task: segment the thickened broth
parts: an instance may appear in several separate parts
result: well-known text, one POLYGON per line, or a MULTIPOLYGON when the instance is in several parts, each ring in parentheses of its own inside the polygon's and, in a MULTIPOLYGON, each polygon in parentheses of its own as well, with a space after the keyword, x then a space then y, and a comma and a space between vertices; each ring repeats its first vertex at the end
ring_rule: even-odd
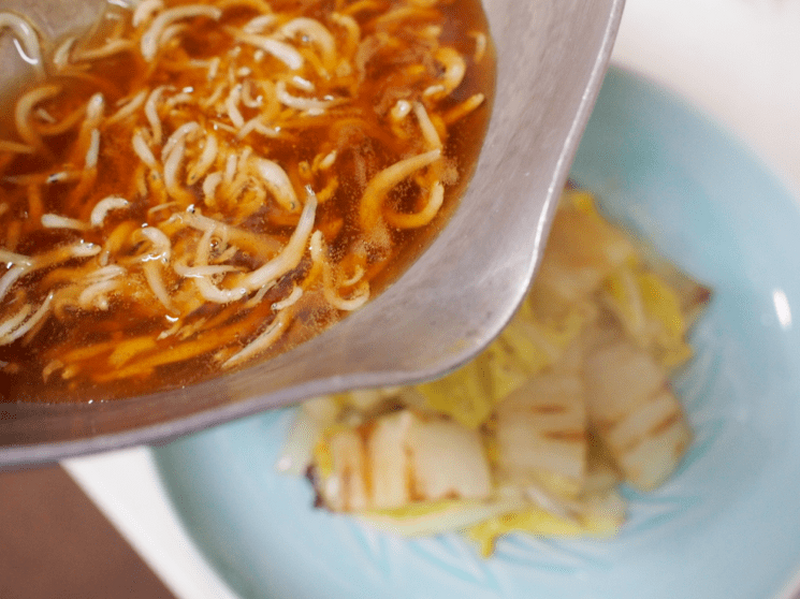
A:
POLYGON ((43 66, 15 100, 0 140, 0 336, 0 397, 5 400, 104 399, 186 384, 264 358, 309 338, 370 299, 408 264, 441 225, 472 172, 488 118, 494 63, 483 14, 477 2, 416 0, 228 1, 193 3, 146 0, 129 9, 112 6, 89 36, 52 43, 27 29, 25 16, 0 12, 0 24, 29 57, 40 52, 43 66))

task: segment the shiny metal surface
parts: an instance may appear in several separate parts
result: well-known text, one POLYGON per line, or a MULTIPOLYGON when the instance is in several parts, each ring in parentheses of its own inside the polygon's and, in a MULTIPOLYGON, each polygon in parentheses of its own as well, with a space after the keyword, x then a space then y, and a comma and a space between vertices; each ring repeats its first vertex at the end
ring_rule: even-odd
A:
MULTIPOLYGON (((373 302, 318 337, 277 358, 239 372, 182 389, 115 402, 74 405, 0 404, 0 467, 39 462, 132 445, 163 442, 191 432, 315 395, 351 388, 407 383, 433 377, 464 363, 486 345, 508 321, 527 290, 538 263, 551 216, 604 75, 625 0, 484 0, 498 56, 497 88, 493 116, 476 173, 456 213, 440 235, 404 275, 373 302)), ((1 9, 18 0, 0 0, 1 9)))

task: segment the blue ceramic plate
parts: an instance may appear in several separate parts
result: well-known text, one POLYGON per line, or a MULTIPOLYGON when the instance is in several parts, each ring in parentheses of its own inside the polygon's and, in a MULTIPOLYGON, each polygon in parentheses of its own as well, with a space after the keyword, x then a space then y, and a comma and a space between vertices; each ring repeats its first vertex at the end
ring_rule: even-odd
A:
POLYGON ((630 492, 631 517, 620 535, 612 541, 553 541, 514 535, 501 541, 493 558, 483 561, 471 544, 456 535, 408 541, 374 532, 348 519, 312 509, 312 495, 307 482, 276 475, 274 465, 291 413, 286 411, 262 415, 198 434, 154 451, 165 485, 191 535, 214 567, 244 599, 462 598, 629 599, 656 598, 752 599, 776 597, 800 566, 800 329, 793 319, 800 315, 800 209, 775 180, 742 146, 704 117, 658 87, 618 70, 610 71, 574 164, 573 180, 599 194, 606 212, 715 290, 713 305, 692 336, 697 359, 674 381, 686 404, 697 438, 678 474, 658 492, 643 497, 630 492))

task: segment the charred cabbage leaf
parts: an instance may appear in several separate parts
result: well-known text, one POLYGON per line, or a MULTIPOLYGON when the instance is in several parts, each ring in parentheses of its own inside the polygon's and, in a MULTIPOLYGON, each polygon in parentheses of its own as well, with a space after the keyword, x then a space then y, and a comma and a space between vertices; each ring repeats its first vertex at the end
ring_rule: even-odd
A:
POLYGON ((539 273, 526 300, 510 324, 487 349, 472 362, 439 380, 407 388, 364 390, 311 400, 300 407, 278 468, 297 474, 309 471, 320 505, 333 511, 349 513, 380 528, 404 535, 426 535, 458 530, 475 540, 484 554, 490 555, 498 538, 510 532, 564 536, 607 536, 615 534, 625 521, 626 505, 617 488, 622 482, 644 491, 655 489, 674 472, 691 440, 691 431, 684 412, 669 383, 670 370, 692 357, 686 334, 710 298, 710 291, 662 259, 656 258, 602 218, 590 194, 569 188, 562 197, 539 273))

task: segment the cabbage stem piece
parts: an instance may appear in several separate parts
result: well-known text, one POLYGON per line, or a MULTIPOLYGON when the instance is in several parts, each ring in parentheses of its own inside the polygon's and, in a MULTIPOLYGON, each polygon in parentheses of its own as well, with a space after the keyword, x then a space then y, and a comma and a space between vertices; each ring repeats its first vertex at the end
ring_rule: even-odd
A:
POLYGON ((585 483, 588 435, 583 383, 576 374, 565 375, 548 372, 533 378, 502 401, 495 410, 496 420, 497 466, 503 480, 535 482, 560 497, 576 497, 585 483))
POLYGON ((409 410, 402 410, 380 417, 366 426, 355 428, 336 428, 324 437, 323 445, 318 448, 316 489, 323 504, 335 511, 358 512, 365 510, 383 510, 400 508, 414 502, 450 499, 485 499, 490 496, 492 484, 489 468, 479 433, 466 429, 447 419, 423 417, 409 410))
POLYGON ((660 485, 675 469, 691 439, 690 429, 680 404, 671 389, 662 367, 647 353, 627 341, 618 341, 597 349, 586 358, 584 372, 587 391, 587 410, 602 439, 607 445, 627 481, 638 489, 651 490, 660 485))

